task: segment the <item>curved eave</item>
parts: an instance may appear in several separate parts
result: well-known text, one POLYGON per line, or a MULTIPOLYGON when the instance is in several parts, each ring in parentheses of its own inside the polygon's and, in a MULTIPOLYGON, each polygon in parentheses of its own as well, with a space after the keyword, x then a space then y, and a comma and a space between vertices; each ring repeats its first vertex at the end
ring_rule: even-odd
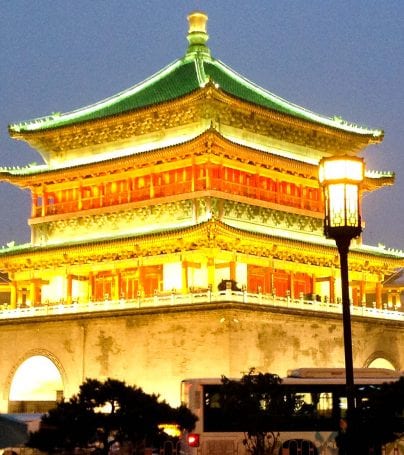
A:
MULTIPOLYGON (((146 234, 112 238, 91 241, 71 242, 67 244, 42 247, 38 246, 34 247, 26 246, 0 250, 0 267, 4 269, 11 269, 18 264, 18 269, 26 269, 47 264, 61 264, 76 263, 78 259, 82 264, 110 259, 114 260, 118 254, 129 259, 153 255, 172 254, 208 248, 217 248, 223 251, 230 251, 265 258, 299 262, 309 264, 328 267, 336 265, 336 247, 325 241, 309 242, 251 232, 229 226, 219 221, 212 220, 190 227, 179 228, 146 234)), ((351 269, 360 269, 370 265, 384 270, 396 268, 402 265, 404 255, 395 254, 384 251, 368 251, 362 248, 353 248, 350 255, 351 269)))
POLYGON ((74 164, 67 166, 55 166, 41 165, 22 168, 0 169, 0 181, 4 181, 21 186, 27 186, 48 180, 57 179, 59 175, 66 177, 68 172, 73 173, 75 178, 79 178, 82 173, 86 175, 95 171, 104 173, 110 170, 112 165, 115 170, 129 166, 144 164, 150 165, 154 161, 169 160, 174 157, 193 154, 197 151, 206 150, 206 154, 214 152, 216 143, 219 149, 225 148, 228 154, 230 150, 240 156, 248 155, 249 161, 260 162, 268 164, 271 159, 271 167, 278 167, 290 173, 303 174, 310 178, 316 178, 317 171, 315 166, 295 159, 282 157, 256 148, 241 145, 225 137, 213 127, 211 127, 188 141, 177 144, 163 147, 156 149, 123 156, 111 156, 98 161, 93 160, 79 164, 74 164), (211 143, 210 150, 206 149, 207 142, 211 143))
MULTIPOLYGON (((136 164, 150 164, 155 160, 169 159, 173 156, 177 157, 190 154, 190 150, 199 151, 205 147, 207 141, 212 141, 227 150, 231 150, 240 156, 249 155, 249 159, 256 163, 260 162, 267 166, 271 159, 271 167, 278 167, 299 175, 303 175, 307 178, 317 179, 317 166, 290 158, 286 158, 255 148, 239 144, 225 137, 212 126, 208 129, 191 139, 179 144, 172 145, 123 156, 113 156, 95 161, 84 162, 80 164, 73 164, 61 166, 36 165, 20 168, 0 168, 0 181, 4 181, 23 188, 59 179, 61 175, 67 179, 72 172, 75 179, 92 172, 107 172, 113 163, 115 170, 136 164)), ((372 191, 385 186, 392 186, 395 181, 395 173, 389 172, 367 171, 363 187, 363 191, 372 191)))
POLYGON ((393 186, 395 182, 395 172, 385 172, 369 171, 365 173, 365 178, 363 184, 363 191, 373 191, 382 188, 382 187, 393 186))
POLYGON ((389 289, 393 289, 400 290, 404 289, 404 269, 402 267, 383 282, 383 287, 389 289))

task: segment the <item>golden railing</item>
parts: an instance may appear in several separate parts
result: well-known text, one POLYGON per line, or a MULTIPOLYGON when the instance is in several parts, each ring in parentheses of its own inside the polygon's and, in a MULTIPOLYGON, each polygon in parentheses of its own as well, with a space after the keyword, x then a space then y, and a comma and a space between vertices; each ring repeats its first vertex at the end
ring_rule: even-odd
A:
MULTIPOLYGON (((257 305, 270 308, 282 308, 293 310, 334 314, 342 313, 342 304, 312 300, 307 300, 303 298, 295 299, 288 297, 279 297, 275 295, 228 290, 214 292, 209 290, 198 292, 181 293, 171 292, 157 293, 150 297, 141 297, 130 299, 111 300, 80 302, 74 302, 70 304, 53 302, 31 307, 10 308, 4 305, 0 309, 0 320, 9 319, 46 316, 123 310, 128 309, 138 309, 169 306, 180 306, 212 303, 212 304, 225 302, 249 305, 257 305)), ((404 312, 387 308, 382 309, 351 305, 351 315, 369 318, 374 318, 387 320, 404 321, 404 312)))

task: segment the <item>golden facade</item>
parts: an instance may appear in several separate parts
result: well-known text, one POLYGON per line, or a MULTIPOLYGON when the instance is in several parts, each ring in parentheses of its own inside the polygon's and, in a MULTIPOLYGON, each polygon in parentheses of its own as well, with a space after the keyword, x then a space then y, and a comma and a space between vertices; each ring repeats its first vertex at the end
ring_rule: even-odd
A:
MULTIPOLYGON (((222 283, 245 295, 338 304, 340 297, 338 253, 334 244, 323 237, 323 201, 317 178, 318 163, 321 158, 338 154, 355 155, 383 139, 383 132, 350 124, 338 118, 323 117, 287 102, 245 80, 211 56, 207 46, 206 15, 199 13, 190 14, 189 46, 185 56, 146 81, 110 99, 76 111, 10 125, 10 136, 27 142, 41 154, 45 164, 19 169, 1 169, 0 178, 31 192, 31 243, 3 249, 0 254, 0 270, 9 274, 10 310, 100 302, 133 302, 143 298, 219 291, 222 283)), ((400 294, 391 299, 383 281, 404 265, 404 254, 364 245, 359 238, 352 246, 350 257, 350 289, 353 305, 361 308, 402 312, 400 294)), ((372 191, 394 182, 394 174, 367 172, 362 191, 372 191)))

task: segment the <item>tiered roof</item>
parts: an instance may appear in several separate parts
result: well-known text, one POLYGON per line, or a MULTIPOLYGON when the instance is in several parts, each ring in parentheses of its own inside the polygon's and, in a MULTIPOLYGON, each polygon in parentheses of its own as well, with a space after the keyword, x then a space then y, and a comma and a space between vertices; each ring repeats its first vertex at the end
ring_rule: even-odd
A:
MULTIPOLYGON (((44 117, 9 125, 10 135, 15 138, 25 140, 40 151, 47 164, 30 166, 24 169, 0 169, 0 178, 22 187, 33 185, 50 174, 56 175, 65 170, 80 173, 83 168, 99 163, 110 164, 111 158, 116 165, 120 160, 136 154, 140 160, 143 151, 150 157, 150 151, 167 154, 170 150, 178 154, 179 143, 195 146, 193 141, 203 137, 210 132, 196 129, 193 137, 180 138, 176 143, 165 145, 146 142, 135 152, 132 144, 123 154, 115 147, 115 131, 120 131, 121 119, 131 116, 133 123, 140 122, 140 116, 152 108, 161 113, 161 106, 198 103, 205 106, 207 98, 216 96, 219 101, 232 109, 236 103, 244 115, 252 117, 251 123, 258 123, 257 118, 248 114, 259 112, 261 125, 266 124, 274 115, 282 124, 282 128, 276 125, 280 139, 293 122, 298 122, 295 131, 302 135, 298 147, 307 148, 307 157, 314 149, 315 138, 320 130, 324 142, 332 136, 336 137, 335 147, 344 144, 351 153, 356 153, 367 145, 382 141, 384 132, 379 129, 371 129, 346 122, 340 118, 323 116, 287 101, 258 86, 213 57, 207 44, 208 36, 206 29, 207 16, 200 12, 193 12, 189 17, 188 47, 184 57, 175 61, 146 80, 126 90, 100 102, 66 113, 57 113, 44 117), (58 163, 49 163, 46 158, 60 151, 52 148, 58 137, 52 142, 49 137, 59 132, 61 136, 75 139, 83 129, 87 133, 93 125, 100 124, 109 126, 113 145, 104 153, 87 153, 92 161, 74 161, 81 158, 80 151, 68 161, 63 158, 58 163), (350 139, 357 143, 351 149, 350 139), (312 143, 307 142, 309 137, 314 139, 312 143)), ((365 188, 369 191, 383 185, 393 184, 394 176, 390 173, 368 173, 365 188)), ((311 161, 299 160, 299 166, 304 166, 308 173, 315 173, 317 155, 311 161)), ((261 143, 256 149, 281 158, 280 147, 266 148, 261 143)), ((223 136, 219 126, 221 139, 226 141, 226 149, 236 146, 229 137, 223 136)), ((396 257, 400 255, 377 251, 369 254, 396 257)), ((242 144, 247 151, 256 144, 242 144)), ((329 148, 326 153, 321 150, 317 154, 328 153, 329 148)), ((286 156, 291 163, 291 156, 286 156)), ((246 131, 241 128, 243 136, 246 131)), ((259 131, 263 136, 267 133, 259 131)), ((306 178, 316 178, 312 175, 306 178)), ((60 154, 64 153, 61 147, 60 154)))
POLYGON ((10 135, 18 138, 29 132, 38 132, 106 118, 158 104, 174 100, 196 91, 210 83, 227 94, 244 101, 272 111, 334 129, 368 137, 369 143, 382 141, 383 131, 379 129, 371 129, 346 122, 339 117, 328 117, 318 114, 285 100, 262 88, 237 73, 219 60, 213 58, 207 45, 208 35, 206 31, 207 16, 200 12, 193 12, 189 17, 188 49, 184 57, 175 61, 146 80, 126 90, 100 102, 66 113, 57 113, 44 117, 9 125, 10 135))

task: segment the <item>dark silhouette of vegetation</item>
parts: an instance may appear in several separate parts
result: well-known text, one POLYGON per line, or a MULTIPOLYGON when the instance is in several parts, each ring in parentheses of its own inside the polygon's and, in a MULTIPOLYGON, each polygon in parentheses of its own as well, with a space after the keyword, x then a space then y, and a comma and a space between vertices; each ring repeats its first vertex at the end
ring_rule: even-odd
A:
POLYGON ((145 447, 158 446, 162 438, 168 439, 159 427, 160 424, 176 424, 182 429, 190 431, 194 428, 196 418, 184 405, 174 409, 165 402, 160 400, 158 395, 148 395, 142 389, 135 386, 129 386, 119 380, 109 379, 103 382, 93 379, 87 379, 80 387, 80 391, 68 401, 62 401, 42 418, 40 430, 31 434, 27 445, 48 452, 52 452, 59 449, 71 450, 77 447, 83 448, 92 447, 99 453, 107 453, 112 443, 131 445, 131 454, 143 453, 145 447))
POLYGON ((298 395, 294 393, 287 393, 280 387, 281 378, 275 374, 265 373, 257 373, 252 369, 239 380, 231 380, 222 376, 222 407, 225 418, 234 430, 244 432, 245 437, 243 442, 248 452, 253 455, 264 455, 273 454, 278 447, 279 433, 270 430, 277 427, 279 422, 286 421, 301 407, 301 401, 298 395))
MULTIPOLYGON (((376 455, 382 453, 382 446, 404 437, 404 377, 401 377, 398 381, 384 384, 378 387, 370 386, 364 388, 357 393, 356 407, 352 423, 353 428, 351 434, 348 430, 348 443, 356 455, 369 455, 369 448, 376 455)), ((343 446, 341 452, 343 452, 343 446)))

